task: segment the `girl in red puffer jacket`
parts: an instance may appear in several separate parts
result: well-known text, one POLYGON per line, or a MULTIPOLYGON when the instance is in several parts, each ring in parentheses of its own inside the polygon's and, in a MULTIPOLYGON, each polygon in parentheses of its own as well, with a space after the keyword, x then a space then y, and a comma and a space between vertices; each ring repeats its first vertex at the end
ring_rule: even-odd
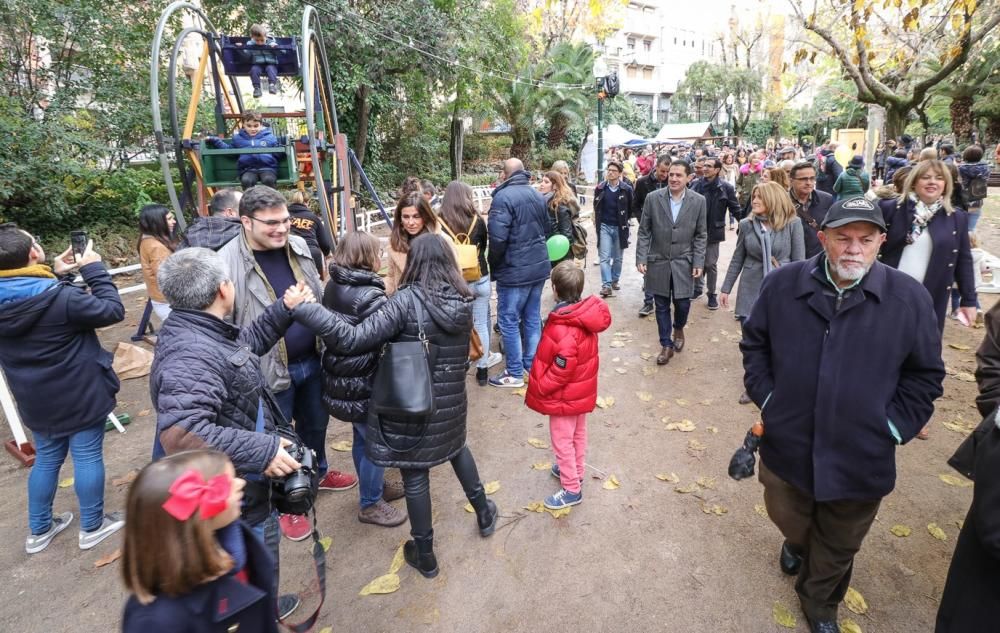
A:
POLYGON ((551 473, 560 479, 563 489, 543 501, 547 508, 558 509, 578 504, 582 501, 582 483, 587 442, 586 417, 595 408, 599 362, 598 334, 611 326, 611 314, 605 302, 593 295, 581 300, 585 273, 571 262, 562 262, 552 270, 551 279, 557 303, 548 318, 532 364, 525 402, 529 408, 550 416, 550 434, 556 461, 551 473))

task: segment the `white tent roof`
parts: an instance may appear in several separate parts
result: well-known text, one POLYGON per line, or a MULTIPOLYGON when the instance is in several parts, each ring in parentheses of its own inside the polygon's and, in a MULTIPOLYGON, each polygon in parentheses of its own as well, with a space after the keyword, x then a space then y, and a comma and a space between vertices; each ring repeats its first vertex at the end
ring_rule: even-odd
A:
POLYGON ((672 124, 667 124, 662 127, 656 135, 655 139, 664 141, 671 140, 689 140, 700 139, 712 136, 710 126, 711 122, 698 122, 696 123, 672 124))
MULTIPOLYGON (((588 183, 596 182, 597 162, 597 127, 593 125, 581 152, 579 170, 583 172, 588 183)), ((639 135, 635 134, 616 124, 610 124, 603 129, 603 146, 605 150, 613 146, 620 145, 630 140, 644 138, 639 135)))

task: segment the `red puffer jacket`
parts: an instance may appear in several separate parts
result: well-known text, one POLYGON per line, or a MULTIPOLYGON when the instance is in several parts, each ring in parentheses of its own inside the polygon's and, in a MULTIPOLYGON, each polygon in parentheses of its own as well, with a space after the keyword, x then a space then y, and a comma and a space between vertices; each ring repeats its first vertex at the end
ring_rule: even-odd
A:
POLYGON ((529 408, 546 415, 578 415, 592 412, 597 398, 597 380, 599 365, 598 333, 607 329, 611 323, 611 315, 607 304, 596 296, 592 295, 577 303, 557 307, 549 316, 533 361, 526 396, 526 403, 529 408))

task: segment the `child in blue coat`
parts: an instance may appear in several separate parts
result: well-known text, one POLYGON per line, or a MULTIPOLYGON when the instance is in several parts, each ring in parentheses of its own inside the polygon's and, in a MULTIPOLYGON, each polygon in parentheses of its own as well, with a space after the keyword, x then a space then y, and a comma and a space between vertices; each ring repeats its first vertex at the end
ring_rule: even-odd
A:
MULTIPOLYGON (((216 149, 271 147, 279 147, 283 144, 268 128, 263 126, 263 116, 254 110, 243 113, 241 129, 233 137, 231 144, 213 136, 206 138, 207 143, 216 149)), ((241 186, 245 190, 259 183, 274 188, 276 183, 278 160, 276 154, 268 153, 241 154, 237 163, 241 186)))
POLYGON ((261 81, 261 74, 266 73, 269 83, 269 94, 276 94, 278 89, 277 65, 278 61, 277 54, 271 50, 277 46, 275 39, 268 35, 267 28, 261 24, 255 24, 250 28, 251 42, 247 49, 252 65, 250 69, 250 77, 253 88, 253 97, 258 98, 262 96, 261 81))

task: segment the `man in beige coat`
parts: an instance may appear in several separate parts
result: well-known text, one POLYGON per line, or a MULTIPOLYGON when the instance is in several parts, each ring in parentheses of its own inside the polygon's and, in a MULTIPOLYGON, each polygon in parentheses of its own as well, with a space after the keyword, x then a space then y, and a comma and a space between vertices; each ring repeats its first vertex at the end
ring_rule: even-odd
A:
POLYGON ((666 365, 676 352, 682 352, 684 345, 684 329, 688 316, 696 279, 701 276, 704 266, 707 241, 706 202, 703 196, 687 188, 688 177, 693 171, 689 162, 679 159, 672 163, 668 172, 668 187, 649 194, 645 201, 639 226, 636 254, 637 269, 645 278, 646 292, 653 293, 661 351, 656 360, 659 365, 666 365), (671 321, 671 301, 675 310, 671 321))

